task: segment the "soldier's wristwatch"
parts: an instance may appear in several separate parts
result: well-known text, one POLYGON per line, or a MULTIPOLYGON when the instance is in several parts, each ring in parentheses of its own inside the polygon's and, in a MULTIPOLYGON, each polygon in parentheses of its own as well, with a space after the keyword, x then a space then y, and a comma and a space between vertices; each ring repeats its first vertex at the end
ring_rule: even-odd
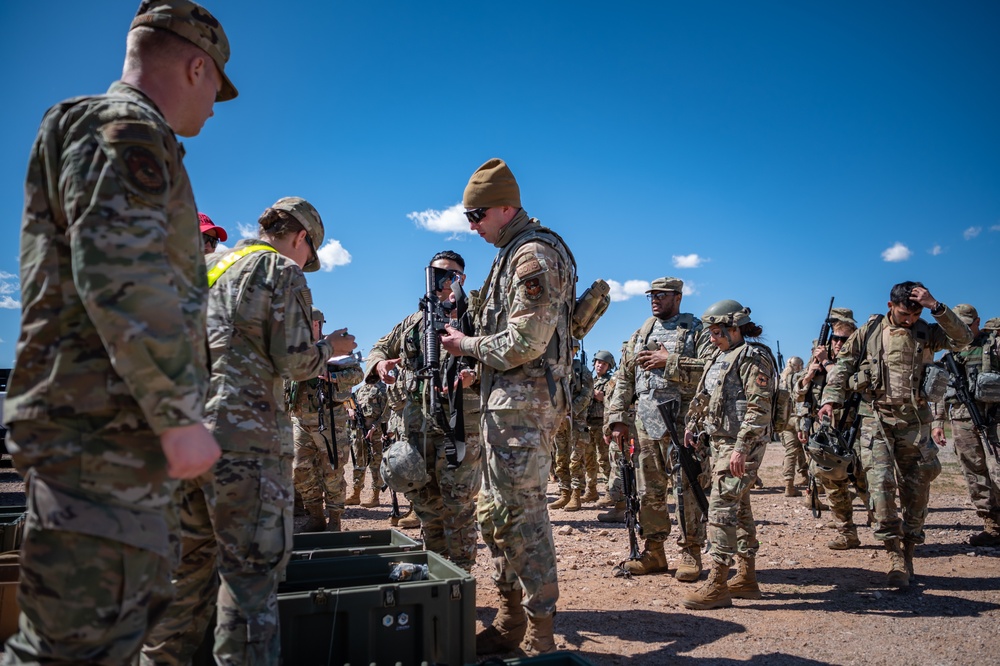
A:
POLYGON ((939 316, 945 312, 946 306, 938 300, 930 311, 933 316, 939 316))

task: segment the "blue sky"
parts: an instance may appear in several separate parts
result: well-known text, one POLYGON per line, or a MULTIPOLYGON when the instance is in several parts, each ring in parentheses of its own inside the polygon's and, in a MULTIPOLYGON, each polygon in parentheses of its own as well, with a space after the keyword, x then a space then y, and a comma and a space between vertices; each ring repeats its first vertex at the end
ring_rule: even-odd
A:
MULTIPOLYGON (((468 288, 481 285, 496 250, 468 231, 456 207, 471 171, 492 156, 505 158, 519 181, 525 210, 566 237, 578 261, 581 290, 598 276, 614 283, 616 301, 585 342, 589 355, 602 348, 615 352, 650 312, 640 284, 670 274, 688 282, 682 309, 698 314, 717 299, 734 298, 751 307, 768 343, 780 340, 783 355, 806 354, 831 296, 860 316, 883 311, 892 283, 921 279, 940 301, 974 303, 984 319, 1000 315, 996 261, 1000 236, 1000 4, 994 2, 688 2, 602 3, 591 2, 417 3, 216 0, 205 4, 223 22, 234 51, 227 70, 241 97, 219 105, 200 136, 184 141, 199 208, 232 233, 254 228, 259 212, 281 196, 301 195, 316 205, 327 227, 329 270, 308 275, 315 299, 334 327, 349 326, 364 350, 418 305, 426 262, 439 249, 453 248, 467 258, 468 288)), ((28 152, 44 109, 69 96, 102 92, 120 75, 125 33, 139 1, 0 3, 0 22, 8 28, 0 49, 8 93, 0 114, 0 309, 0 365, 11 363, 19 326, 18 233, 28 152)))

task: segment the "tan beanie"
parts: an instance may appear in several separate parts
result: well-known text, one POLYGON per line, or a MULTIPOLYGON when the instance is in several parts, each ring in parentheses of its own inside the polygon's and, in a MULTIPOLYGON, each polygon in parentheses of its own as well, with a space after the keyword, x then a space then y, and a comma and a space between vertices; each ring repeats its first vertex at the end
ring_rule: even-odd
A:
POLYGON ((521 208, 520 194, 518 185, 511 171, 504 161, 498 158, 492 158, 477 169, 471 177, 463 195, 463 204, 466 209, 506 206, 521 208))

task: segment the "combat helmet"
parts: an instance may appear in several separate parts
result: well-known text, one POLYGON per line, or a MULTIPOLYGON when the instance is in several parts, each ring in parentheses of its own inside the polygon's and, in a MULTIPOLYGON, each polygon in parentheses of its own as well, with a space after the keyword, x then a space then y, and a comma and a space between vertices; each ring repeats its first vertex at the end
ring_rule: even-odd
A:
POLYGON ((380 472, 383 479, 390 489, 396 492, 407 492, 422 489, 428 481, 428 477, 424 458, 415 446, 406 440, 397 440, 384 453, 380 468, 380 472))
POLYGON ((715 303, 707 308, 702 315, 702 322, 706 325, 718 325, 737 328, 745 324, 751 323, 750 315, 751 309, 743 306, 737 301, 730 299, 726 299, 715 303))
POLYGON ((594 354, 594 360, 599 360, 609 364, 609 366, 615 366, 615 359, 613 355, 609 352, 605 350, 600 350, 594 354))
POLYGON ((853 453, 847 446, 840 434, 829 426, 829 422, 824 422, 817 432, 810 437, 805 450, 809 455, 815 468, 816 475, 826 480, 833 481, 840 481, 848 478, 848 474, 854 459, 853 453))

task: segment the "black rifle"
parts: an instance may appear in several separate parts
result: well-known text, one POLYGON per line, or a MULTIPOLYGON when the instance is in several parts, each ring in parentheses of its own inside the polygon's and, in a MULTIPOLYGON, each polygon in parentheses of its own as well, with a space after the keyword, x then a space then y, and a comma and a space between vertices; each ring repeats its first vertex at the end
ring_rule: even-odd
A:
POLYGON ((370 464, 374 457, 374 452, 372 443, 368 438, 368 427, 363 412, 357 399, 356 392, 352 392, 348 405, 353 410, 354 414, 353 420, 355 429, 361 433, 361 438, 365 446, 364 450, 366 454, 365 466, 370 464))
MULTIPOLYGON (((462 307, 458 301, 465 301, 464 294, 457 278, 452 271, 428 266, 425 270, 425 295, 421 298, 420 305, 423 315, 423 346, 424 366, 416 376, 430 383, 427 387, 430 413, 445 435, 445 455, 449 469, 456 469, 464 457, 465 450, 464 416, 462 406, 462 387, 460 381, 456 383, 459 371, 457 359, 451 358, 442 378, 440 337, 445 331, 445 326, 451 323, 451 318, 438 294, 443 288, 445 280, 452 279, 452 290, 456 297, 455 307, 462 307), (445 414, 441 397, 444 392, 444 382, 453 389, 447 392, 451 410, 451 419, 445 414)), ((465 313, 459 310, 460 318, 465 313)))
POLYGON ((318 431, 321 435, 324 441, 332 468, 336 470, 339 466, 339 457, 336 442, 334 412, 334 407, 332 397, 332 385, 326 379, 320 379, 317 389, 317 399, 319 403, 318 420, 318 431), (324 422, 324 410, 329 408, 330 426, 329 429, 324 422), (330 433, 330 439, 324 434, 328 429, 330 433))
MULTIPOLYGON (((638 522, 638 513, 640 509, 640 503, 637 491, 636 475, 633 457, 635 446, 635 440, 631 440, 622 455, 620 464, 621 468, 623 492, 625 499, 625 521, 629 534, 629 560, 639 560, 641 556, 638 545, 638 536, 642 536, 642 529, 638 522)), ((625 570, 620 564, 618 569, 625 570)))
MULTIPOLYGON (((657 405, 660 415, 667 427, 673 447, 678 459, 678 463, 686 476, 697 503, 702 512, 702 522, 707 521, 707 515, 709 507, 707 498, 698 480, 701 473, 701 466, 694 456, 689 448, 685 446, 678 435, 673 412, 679 408, 679 404, 676 400, 665 403, 661 403, 657 405)), ((678 497, 683 493, 678 492, 678 497)))
POLYGON ((779 374, 785 367, 784 363, 784 359, 780 349, 780 341, 776 341, 777 354, 777 358, 779 369, 778 367, 779 374))
MULTIPOLYGON (((803 404, 804 418, 803 416, 802 425, 807 434, 811 434, 813 422, 813 411, 815 406, 813 399, 813 391, 817 383, 817 377, 814 376, 806 392, 803 404)), ((831 298, 827 314, 821 327, 817 343, 817 348, 826 348, 829 355, 829 342, 831 330, 831 319, 832 309, 834 302, 834 297, 831 298)), ((818 372, 825 373, 825 370, 822 369, 818 372)))
POLYGON ((959 402, 965 406, 969 413, 974 426, 981 440, 991 451, 996 459, 1000 462, 1000 445, 996 442, 992 432, 994 427, 982 414, 969 388, 964 370, 965 364, 960 366, 951 353, 947 353, 941 358, 952 377, 951 385, 954 389, 959 402))

